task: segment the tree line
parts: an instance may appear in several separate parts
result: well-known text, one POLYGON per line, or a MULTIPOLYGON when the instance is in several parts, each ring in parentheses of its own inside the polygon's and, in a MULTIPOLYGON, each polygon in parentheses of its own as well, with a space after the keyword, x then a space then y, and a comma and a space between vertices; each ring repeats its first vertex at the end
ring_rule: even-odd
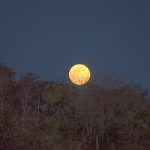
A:
POLYGON ((18 150, 22 149, 29 150, 87 150, 148 150, 148 146, 150 146, 150 99, 147 91, 135 86, 124 83, 118 84, 118 82, 113 82, 113 77, 105 78, 105 82, 102 84, 92 82, 81 87, 75 86, 66 82, 50 81, 43 81, 38 78, 32 73, 28 73, 22 76, 18 79, 15 79, 15 71, 2 63, 0 65, 0 150, 18 150))

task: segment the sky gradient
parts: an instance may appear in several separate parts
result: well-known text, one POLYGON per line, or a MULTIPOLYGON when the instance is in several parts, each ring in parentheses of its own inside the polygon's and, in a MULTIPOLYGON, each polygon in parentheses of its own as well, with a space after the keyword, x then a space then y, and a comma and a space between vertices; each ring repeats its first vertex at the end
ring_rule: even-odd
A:
POLYGON ((58 79, 64 79, 68 78, 68 70, 73 64, 80 63, 86 64, 91 69, 93 78, 99 77, 114 72, 120 75, 128 81, 139 84, 146 88, 150 89, 150 1, 146 0, 67 0, 23 0, 25 1, 17 0, 0 0, 0 56, 7 64, 15 70, 18 75, 30 72, 37 74, 43 79, 49 80, 58 79))

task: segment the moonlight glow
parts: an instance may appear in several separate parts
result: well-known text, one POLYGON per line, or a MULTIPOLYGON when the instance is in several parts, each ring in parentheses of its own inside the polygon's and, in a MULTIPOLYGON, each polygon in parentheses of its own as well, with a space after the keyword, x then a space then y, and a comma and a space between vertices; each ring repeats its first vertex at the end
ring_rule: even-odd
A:
POLYGON ((75 84, 80 85, 82 85, 89 81, 90 77, 90 71, 88 67, 82 64, 78 64, 74 65, 70 70, 69 73, 69 77, 71 81, 75 84))

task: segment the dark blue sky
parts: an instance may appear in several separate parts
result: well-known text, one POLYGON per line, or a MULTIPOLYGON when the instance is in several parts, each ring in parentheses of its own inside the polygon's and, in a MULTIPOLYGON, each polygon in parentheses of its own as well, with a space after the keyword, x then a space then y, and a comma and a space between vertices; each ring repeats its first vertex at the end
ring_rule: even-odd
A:
POLYGON ((150 0, 23 0, 0 0, 0 57, 11 67, 16 71, 18 75, 28 72, 32 72, 40 75, 42 79, 60 79, 67 78, 68 70, 71 65, 78 63, 83 63, 88 65, 92 71, 93 78, 113 72, 119 74, 129 82, 134 82, 150 89, 150 0))

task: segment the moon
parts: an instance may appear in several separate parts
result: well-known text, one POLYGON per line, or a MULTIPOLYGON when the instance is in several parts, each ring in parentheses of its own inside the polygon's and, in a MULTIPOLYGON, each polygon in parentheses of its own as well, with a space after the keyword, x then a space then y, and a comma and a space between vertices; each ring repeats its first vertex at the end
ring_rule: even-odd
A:
POLYGON ((69 78, 71 81, 73 83, 77 85, 82 85, 88 82, 90 78, 91 74, 89 69, 86 65, 82 64, 77 64, 73 66, 72 66, 69 72, 69 78))

